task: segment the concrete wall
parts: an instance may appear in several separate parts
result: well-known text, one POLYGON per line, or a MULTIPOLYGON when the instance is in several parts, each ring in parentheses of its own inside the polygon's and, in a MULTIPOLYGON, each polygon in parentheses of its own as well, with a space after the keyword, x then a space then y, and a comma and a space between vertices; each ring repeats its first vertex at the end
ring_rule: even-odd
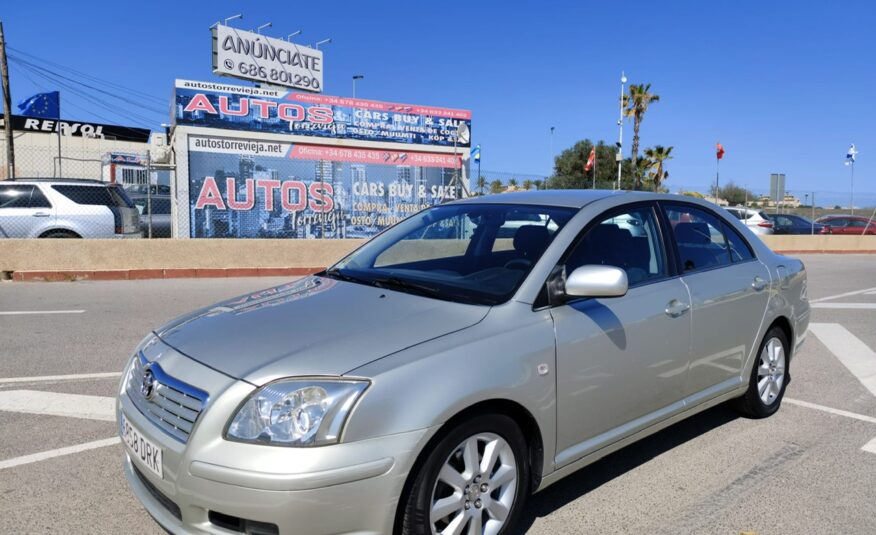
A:
POLYGON ((267 267, 322 268, 334 263, 363 242, 362 240, 239 240, 235 239, 173 240, 120 240, 8 239, 0 241, 0 271, 89 271, 100 270, 182 268, 250 268, 267 267))
MULTIPOLYGON (((332 264, 363 243, 363 240, 238 240, 234 239, 188 240, 122 240, 0 239, 0 272, 37 271, 81 271, 171 269, 283 268, 318 269, 332 264)), ((764 240, 773 250, 792 253, 876 253, 876 236, 766 236, 764 240)))

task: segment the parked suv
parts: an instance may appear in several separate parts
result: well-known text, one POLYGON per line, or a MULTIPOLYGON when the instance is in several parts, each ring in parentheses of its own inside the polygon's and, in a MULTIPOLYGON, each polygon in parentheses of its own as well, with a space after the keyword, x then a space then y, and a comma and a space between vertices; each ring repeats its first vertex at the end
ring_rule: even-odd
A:
POLYGON ((756 234, 774 234, 774 224, 766 213, 759 210, 749 209, 742 207, 729 207, 725 209, 738 219, 756 234))
POLYGON ((10 238, 141 238, 138 211, 120 186, 95 180, 75 179, 17 179, 0 182, 0 237, 10 238))

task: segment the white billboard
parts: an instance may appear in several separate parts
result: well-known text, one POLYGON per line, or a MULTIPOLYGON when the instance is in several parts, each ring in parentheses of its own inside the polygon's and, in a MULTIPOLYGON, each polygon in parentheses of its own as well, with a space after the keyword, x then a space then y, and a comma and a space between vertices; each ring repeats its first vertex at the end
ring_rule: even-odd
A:
POLYGON ((213 74, 228 76, 313 92, 321 92, 323 85, 323 55, 321 51, 278 39, 222 25, 212 28, 213 54, 213 74))

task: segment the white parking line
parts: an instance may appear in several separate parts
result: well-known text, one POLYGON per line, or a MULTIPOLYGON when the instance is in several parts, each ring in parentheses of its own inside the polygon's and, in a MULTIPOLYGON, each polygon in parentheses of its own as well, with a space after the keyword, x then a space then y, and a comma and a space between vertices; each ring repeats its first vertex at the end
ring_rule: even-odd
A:
POLYGON ((876 288, 869 288, 860 290, 849 292, 821 298, 810 301, 810 304, 845 297, 857 295, 862 294, 867 294, 871 292, 876 293, 876 288))
POLYGON ((115 400, 111 397, 71 394, 26 390, 10 390, 8 391, 0 391, 0 411, 6 411, 101 420, 110 421, 115 421, 115 400))
POLYGON ((876 437, 873 438, 875 439, 873 439, 863 446, 861 449, 868 452, 876 454, 876 437))
POLYGON ((0 461, 0 470, 28 464, 57 457, 99 448, 114 445, 120 443, 120 439, 117 437, 107 439, 99 440, 68 447, 56 449, 6 460, 0 461))
POLYGON ((876 424, 876 418, 852 412, 825 406, 809 402, 786 397, 783 398, 783 402, 836 415, 876 424))
POLYGON ((810 308, 833 309, 876 309, 876 303, 812 303, 810 308))
POLYGON ((0 315, 33 315, 56 314, 80 314, 85 312, 85 310, 46 310, 42 311, 0 311, 0 315))
POLYGON ((101 373, 78 374, 66 375, 37 376, 23 377, 0 378, 0 384, 19 383, 44 382, 89 379, 97 379, 117 377, 121 375, 121 372, 105 372, 101 373))
POLYGON ((834 323, 810 323, 809 329, 849 370, 871 393, 876 397, 876 353, 863 342, 841 325, 834 323))

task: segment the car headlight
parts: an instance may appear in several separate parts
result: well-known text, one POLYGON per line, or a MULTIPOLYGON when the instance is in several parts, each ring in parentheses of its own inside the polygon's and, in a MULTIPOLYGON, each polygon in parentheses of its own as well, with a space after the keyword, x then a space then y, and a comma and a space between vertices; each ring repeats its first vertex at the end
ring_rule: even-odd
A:
POLYGON ((369 385, 368 381, 339 379, 284 379, 262 386, 240 406, 228 425, 225 434, 227 439, 254 443, 287 446, 319 446, 338 442, 346 419, 359 397, 369 385))

